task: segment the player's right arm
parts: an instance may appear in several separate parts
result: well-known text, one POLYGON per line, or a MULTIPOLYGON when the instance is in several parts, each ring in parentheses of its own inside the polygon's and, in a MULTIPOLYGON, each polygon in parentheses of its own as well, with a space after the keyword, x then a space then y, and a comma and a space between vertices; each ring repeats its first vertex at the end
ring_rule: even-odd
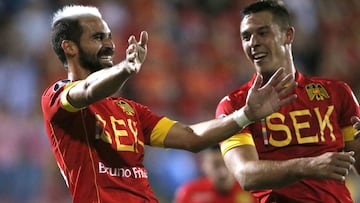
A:
POLYGON ((225 152, 224 157, 224 161, 229 169, 236 178, 242 187, 246 190, 252 190, 273 189, 285 186, 304 178, 325 179, 330 179, 340 181, 344 181, 346 176, 349 172, 350 167, 355 161, 353 152, 337 153, 329 152, 319 156, 315 157, 299 158, 282 161, 268 160, 259 160, 255 145, 242 145, 233 148, 225 152))
POLYGON ((133 35, 129 39, 129 45, 126 51, 126 59, 114 66, 109 68, 102 69, 91 74, 87 78, 83 80, 78 81, 75 85, 70 88, 67 93, 67 99, 72 106, 79 109, 87 106, 95 102, 112 95, 118 91, 127 80, 130 76, 138 72, 146 57, 147 51, 147 46, 148 36, 146 32, 142 32, 138 43, 133 35))

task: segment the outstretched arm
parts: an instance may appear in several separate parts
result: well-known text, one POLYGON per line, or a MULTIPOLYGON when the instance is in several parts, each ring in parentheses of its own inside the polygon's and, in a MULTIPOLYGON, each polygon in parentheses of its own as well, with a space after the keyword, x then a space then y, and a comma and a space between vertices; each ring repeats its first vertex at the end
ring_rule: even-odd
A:
POLYGON ((114 66, 109 68, 105 68, 95 72, 91 74, 85 79, 81 81, 69 90, 68 97, 69 102, 75 107, 80 108, 87 106, 90 104, 112 95, 118 91, 131 75, 138 73, 146 57, 147 53, 147 47, 148 35, 146 31, 141 32, 139 43, 134 36, 130 36, 128 41, 129 45, 126 51, 126 59, 114 66))
POLYGON ((289 103, 296 98, 295 94, 288 95, 294 88, 296 84, 291 75, 283 76, 284 69, 279 69, 263 87, 261 87, 262 82, 262 78, 259 74, 254 84, 251 88, 245 106, 226 117, 203 122, 189 126, 179 123, 175 124, 170 130, 164 142, 165 147, 183 149, 196 152, 208 147, 228 138, 240 130, 247 125, 276 111, 282 106, 289 103))

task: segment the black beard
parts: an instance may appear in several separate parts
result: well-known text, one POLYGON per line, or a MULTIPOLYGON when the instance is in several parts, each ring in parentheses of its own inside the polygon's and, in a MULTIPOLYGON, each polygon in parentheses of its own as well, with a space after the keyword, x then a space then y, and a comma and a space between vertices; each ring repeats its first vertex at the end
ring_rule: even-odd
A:
POLYGON ((103 55, 112 55, 114 51, 112 49, 108 48, 101 49, 96 56, 96 58, 95 58, 88 54, 81 48, 79 50, 79 55, 80 65, 91 72, 95 72, 104 68, 111 67, 110 65, 106 64, 101 64, 99 60, 98 59, 103 55))
POLYGON ((93 57, 83 51, 84 50, 80 48, 79 51, 79 55, 80 65, 86 69, 88 69, 91 73, 94 72, 95 72, 103 68, 99 61, 98 62, 97 58, 94 59, 93 57), (95 60, 92 60, 93 59, 95 60))

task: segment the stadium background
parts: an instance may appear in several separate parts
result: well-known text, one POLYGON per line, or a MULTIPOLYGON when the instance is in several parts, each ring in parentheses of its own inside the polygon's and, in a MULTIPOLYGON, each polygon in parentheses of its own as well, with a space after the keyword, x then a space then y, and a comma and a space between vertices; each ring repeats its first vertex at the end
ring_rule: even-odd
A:
MULTIPOLYGON (((145 30, 149 33, 148 57, 140 73, 129 81, 121 93, 127 97, 148 105, 154 112, 167 115, 188 124, 206 119, 213 118, 217 102, 226 94, 249 79, 253 70, 244 57, 239 36, 240 11, 250 0, 83 0, 76 1, 61 0, 0 0, 0 7, 0 203, 63 203, 70 202, 69 195, 52 155, 44 130, 40 106, 40 97, 43 90, 55 80, 66 77, 64 69, 51 49, 49 33, 52 12, 64 4, 77 3, 98 6, 111 27, 116 45, 116 62, 123 57, 129 35, 145 30)), ((294 14, 293 18, 296 28, 296 39, 294 45, 294 58, 299 69, 304 73, 345 80, 353 89, 358 99, 360 95, 360 0, 285 0, 286 4, 294 14)), ((149 170, 151 183, 161 202, 171 202, 175 189, 184 182, 201 175, 197 163, 198 155, 177 150, 161 150, 148 148, 145 163, 149 170)), ((356 200, 360 203, 360 180, 350 176, 348 183, 356 200)))

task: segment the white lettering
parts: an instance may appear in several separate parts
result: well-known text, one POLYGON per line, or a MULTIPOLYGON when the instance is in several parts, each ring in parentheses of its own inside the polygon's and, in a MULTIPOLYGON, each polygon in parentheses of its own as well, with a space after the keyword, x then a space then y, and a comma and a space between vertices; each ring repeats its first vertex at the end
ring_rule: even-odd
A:
POLYGON ((143 168, 137 167, 133 167, 132 169, 135 176, 135 178, 148 178, 147 173, 143 168))
POLYGON ((147 172, 145 168, 140 167, 122 168, 115 168, 104 166, 106 165, 101 162, 99 162, 98 165, 100 174, 106 174, 115 177, 136 178, 134 179, 141 178, 148 178, 147 172))

